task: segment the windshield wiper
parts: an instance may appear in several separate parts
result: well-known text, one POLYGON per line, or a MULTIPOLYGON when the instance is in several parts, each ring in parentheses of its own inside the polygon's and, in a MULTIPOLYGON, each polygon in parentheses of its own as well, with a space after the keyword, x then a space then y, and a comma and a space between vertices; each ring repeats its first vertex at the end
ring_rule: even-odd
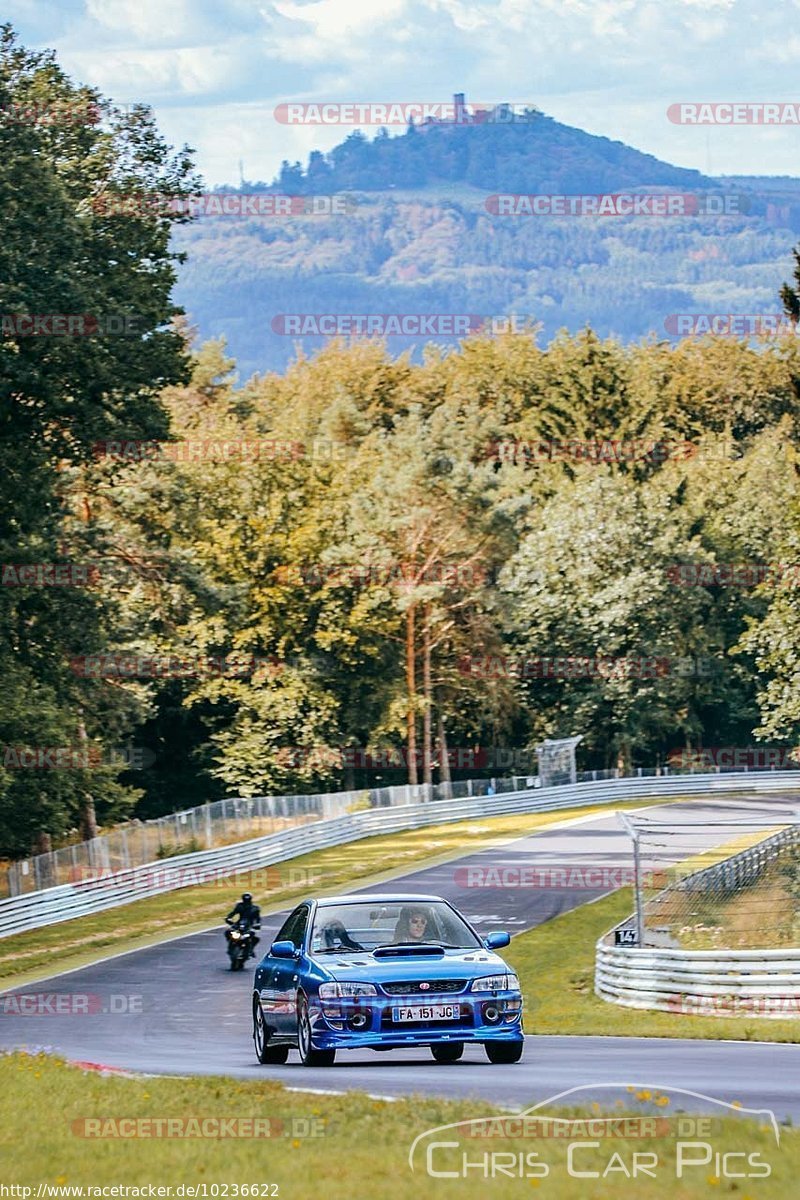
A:
POLYGON ((359 949, 342 945, 343 946, 329 947, 324 947, 312 952, 313 954, 338 953, 363 953, 367 952, 363 948, 359 949))
POLYGON ((466 947, 460 947, 455 945, 434 940, 426 939, 422 941, 411 941, 397 942, 382 944, 373 948, 373 952, 379 949, 388 949, 423 946, 428 947, 433 947, 445 949, 466 949, 466 947))

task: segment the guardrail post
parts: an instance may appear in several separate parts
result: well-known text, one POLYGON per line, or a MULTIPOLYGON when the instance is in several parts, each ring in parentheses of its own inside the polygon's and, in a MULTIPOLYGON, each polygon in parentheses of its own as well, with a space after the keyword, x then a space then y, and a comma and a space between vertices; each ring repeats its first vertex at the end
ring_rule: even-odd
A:
POLYGON ((644 921, 643 902, 641 884, 640 856, 639 837, 638 832, 624 813, 617 814, 632 838, 633 846, 636 924, 637 934, 637 943, 639 947, 644 947, 644 921))

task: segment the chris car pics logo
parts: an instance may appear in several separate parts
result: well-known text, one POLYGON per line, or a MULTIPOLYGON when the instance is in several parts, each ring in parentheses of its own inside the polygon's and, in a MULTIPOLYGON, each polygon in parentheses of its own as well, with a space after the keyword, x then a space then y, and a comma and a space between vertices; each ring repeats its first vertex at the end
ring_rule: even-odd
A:
POLYGON ((623 1189, 629 1184, 632 1197, 647 1180, 706 1184, 710 1178, 730 1189, 749 1186, 772 1175, 771 1157, 780 1143, 779 1127, 773 1110, 748 1108, 688 1089, 632 1083, 578 1085, 548 1098, 521 1113, 468 1119, 425 1130, 414 1139, 407 1154, 410 1172, 433 1179, 480 1181, 510 1178, 538 1185, 542 1180, 557 1186, 565 1178, 598 1181, 623 1189), (577 1105, 587 1110, 587 1116, 561 1116, 556 1105, 574 1111, 577 1105), (739 1119, 753 1123, 736 1128, 739 1119))

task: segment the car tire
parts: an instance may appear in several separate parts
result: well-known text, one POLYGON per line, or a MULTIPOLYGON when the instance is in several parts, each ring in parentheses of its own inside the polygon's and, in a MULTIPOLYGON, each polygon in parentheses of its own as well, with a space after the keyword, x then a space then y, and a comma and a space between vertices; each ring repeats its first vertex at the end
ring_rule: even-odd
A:
POLYGON ((258 1061, 264 1065, 271 1064, 276 1065, 285 1064, 288 1058, 289 1047, 285 1045, 270 1046, 270 1040, 268 1036, 260 1004, 255 1003, 253 1007, 253 1037, 258 1061))
POLYGON ((311 1035, 311 1025, 306 997, 299 997, 297 1007, 298 1039, 298 1048, 302 1065, 312 1067, 322 1067, 334 1065, 336 1051, 328 1049, 324 1050, 315 1049, 312 1044, 311 1035))
POLYGON ((435 1044, 430 1047, 433 1057, 438 1064, 449 1064, 454 1063, 462 1057, 464 1049, 464 1043, 452 1042, 454 1043, 447 1043, 435 1044))
POLYGON ((518 1063, 522 1056, 524 1045, 523 1040, 515 1040, 511 1041, 502 1041, 488 1042, 484 1044, 486 1053, 490 1063, 501 1065, 508 1065, 518 1063))

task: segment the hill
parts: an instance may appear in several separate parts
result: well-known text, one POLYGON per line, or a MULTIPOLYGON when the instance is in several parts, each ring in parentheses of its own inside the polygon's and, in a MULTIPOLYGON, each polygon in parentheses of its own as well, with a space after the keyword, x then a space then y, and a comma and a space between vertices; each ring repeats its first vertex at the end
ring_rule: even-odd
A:
MULTIPOLYGON (((313 151, 306 169, 285 163, 277 179, 225 191, 339 196, 347 202, 339 215, 203 216, 177 232, 176 244, 190 256, 180 275, 177 297, 204 338, 224 334, 243 374, 284 368, 299 346, 284 314, 468 314, 474 319, 512 314, 517 322, 540 322, 543 338, 590 323, 599 333, 631 340, 650 334, 669 337, 675 313, 777 313, 777 289, 791 274, 791 248, 800 227, 800 180, 735 177, 718 180, 669 164, 627 146, 533 114, 526 121, 470 127, 440 122, 393 137, 382 131, 372 141, 355 131, 326 156, 313 151), (728 206, 729 215, 641 216, 500 216, 490 197, 497 192, 572 195, 667 190, 697 196, 699 208, 728 206)), ((408 350, 418 358, 426 338, 400 336, 387 339, 393 354, 408 350)), ((298 342, 306 354, 325 344, 325 336, 306 335, 298 342)), ((453 340, 438 331, 434 341, 453 340)))
POLYGON ((577 193, 600 192, 649 186, 695 188, 713 187, 713 182, 698 171, 676 167, 619 142, 586 133, 534 110, 508 123, 491 121, 475 125, 436 120, 419 127, 410 125, 404 135, 392 137, 384 128, 372 141, 357 129, 327 155, 313 152, 305 172, 299 163, 285 163, 274 185, 285 192, 332 191, 381 191, 392 187, 405 188, 445 183, 465 183, 484 191, 577 193))

